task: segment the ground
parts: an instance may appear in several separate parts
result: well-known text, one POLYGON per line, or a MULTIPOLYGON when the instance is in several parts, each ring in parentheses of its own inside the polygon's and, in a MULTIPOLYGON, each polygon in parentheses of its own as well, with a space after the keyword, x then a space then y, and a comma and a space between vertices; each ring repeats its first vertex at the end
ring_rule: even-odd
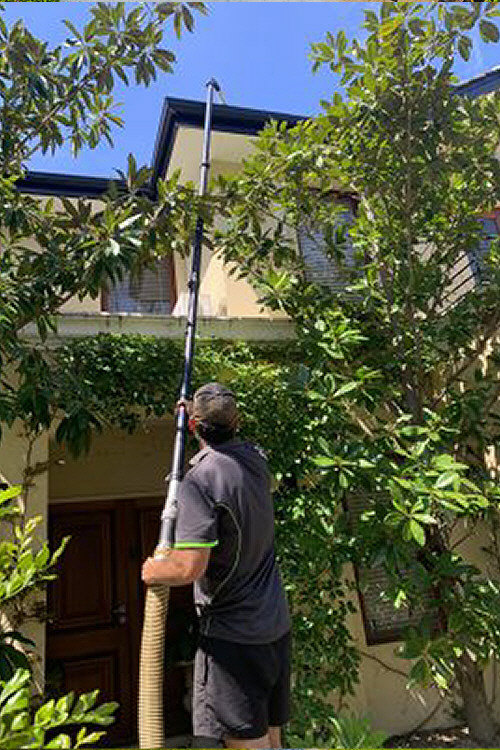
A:
POLYGON ((393 736, 385 743, 386 747, 397 748, 478 748, 479 746, 471 739, 467 728, 453 728, 440 730, 422 731, 405 735, 393 736))

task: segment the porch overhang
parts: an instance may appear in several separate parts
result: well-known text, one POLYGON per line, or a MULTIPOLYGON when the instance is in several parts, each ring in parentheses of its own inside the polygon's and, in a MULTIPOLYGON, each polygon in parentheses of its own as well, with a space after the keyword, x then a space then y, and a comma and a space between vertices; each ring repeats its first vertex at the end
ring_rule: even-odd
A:
MULTIPOLYGON (((67 340, 96 336, 100 334, 125 334, 150 336, 169 339, 184 339, 186 323, 185 317, 174 317, 137 314, 132 313, 122 314, 65 313, 56 317, 57 333, 48 332, 47 343, 52 346, 62 344, 67 340)), ((293 340, 295 336, 294 324, 289 320, 257 317, 235 318, 211 317, 199 317, 197 324, 197 333, 199 338, 206 339, 257 341, 274 341, 293 340)), ((30 324, 22 330, 22 337, 31 341, 39 340, 36 324, 30 324)))

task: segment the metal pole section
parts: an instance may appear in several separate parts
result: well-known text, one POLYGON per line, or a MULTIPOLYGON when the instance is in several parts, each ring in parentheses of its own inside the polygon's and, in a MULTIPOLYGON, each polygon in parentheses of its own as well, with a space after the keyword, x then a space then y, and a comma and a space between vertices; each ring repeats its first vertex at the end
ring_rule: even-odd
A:
MULTIPOLYGON (((177 491, 183 476, 187 414, 186 408, 182 403, 177 412, 175 438, 170 478, 166 500, 161 519, 161 529, 157 552, 173 547, 175 539, 175 526, 177 514, 177 491)), ((180 391, 180 400, 189 399, 194 354, 201 258, 203 238, 203 219, 198 215, 193 245, 191 273, 188 286, 189 294, 187 323, 186 328, 184 368, 180 391)), ((210 164, 210 149, 212 114, 214 91, 221 91, 218 83, 212 78, 207 84, 207 96, 204 128, 203 151, 200 173, 199 196, 203 197, 206 191, 210 164)))

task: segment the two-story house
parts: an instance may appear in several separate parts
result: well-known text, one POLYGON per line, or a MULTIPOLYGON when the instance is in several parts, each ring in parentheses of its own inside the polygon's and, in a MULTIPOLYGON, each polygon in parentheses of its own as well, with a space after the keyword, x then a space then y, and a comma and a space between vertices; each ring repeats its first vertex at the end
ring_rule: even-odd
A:
MULTIPOLYGON (((88 455, 78 460, 61 454, 53 435, 44 434, 35 445, 35 459, 43 463, 54 457, 47 473, 39 476, 30 496, 30 512, 43 515, 43 531, 54 544, 67 533, 73 538, 65 553, 61 575, 53 588, 49 604, 51 623, 34 625, 37 644, 41 644, 48 681, 64 691, 84 692, 100 688, 103 698, 121 703, 119 719, 109 736, 117 743, 133 741, 136 733, 136 699, 143 593, 140 577, 140 563, 155 547, 173 436, 172 418, 152 420, 147 429, 132 435, 108 430, 96 437, 88 455)), ((183 339, 188 259, 163 259, 155 270, 148 270, 139 278, 127 278, 94 300, 71 300, 60 311, 56 343, 104 332, 129 333, 183 339)), ((376 571, 370 588, 359 594, 357 612, 350 620, 351 631, 364 653, 358 690, 350 704, 357 712, 370 714, 376 726, 390 733, 408 732, 429 714, 439 697, 432 691, 406 691, 393 651, 407 614, 396 614, 376 597, 376 571), (395 666, 395 671, 387 671, 382 662, 395 666)), ((228 274, 220 259, 206 251, 201 274, 199 336, 209 338, 252 341, 293 339, 293 326, 285 317, 262 310, 250 285, 228 274)), ((204 115, 204 103, 167 98, 160 119, 153 159, 153 181, 180 168, 183 179, 197 181, 204 115)), ((292 124, 299 118, 289 115, 218 105, 213 109, 212 174, 237 172, 241 159, 252 152, 252 138, 271 118, 292 124)), ((18 187, 37 196, 92 197, 97 203, 107 188, 107 179, 31 172, 18 187)), ((189 687, 189 664, 171 664, 166 674, 167 726, 172 736, 190 729, 185 697, 189 687)), ((14 483, 20 479, 26 448, 19 428, 15 426, 4 438, 0 446, 1 472, 14 483)), ((173 595, 168 637, 172 643, 181 636, 191 613, 190 591, 176 590, 173 595)), ((479 96, 500 86, 500 70, 495 70, 458 87, 462 95, 479 96)), ((315 248, 301 248, 319 274, 325 270, 315 248)), ((465 288, 473 282, 473 264, 468 260, 461 272, 465 288)), ((498 231, 496 214, 485 218, 488 233, 498 231)), ((431 719, 435 726, 450 720, 441 709, 431 719)), ((35 330, 27 330, 26 336, 36 336, 35 330)))

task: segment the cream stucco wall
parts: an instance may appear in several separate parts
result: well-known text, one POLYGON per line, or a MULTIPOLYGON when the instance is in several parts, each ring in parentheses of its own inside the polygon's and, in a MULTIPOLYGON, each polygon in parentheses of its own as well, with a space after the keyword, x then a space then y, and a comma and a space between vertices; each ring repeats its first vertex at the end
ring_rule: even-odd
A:
MULTIPOLYGON (((258 296, 249 283, 230 274, 228 269, 217 254, 217 250, 211 251, 204 249, 200 279, 200 306, 203 313, 218 316, 257 318, 261 317, 280 318, 284 317, 282 313, 269 310, 258 302, 258 296)), ((252 155, 254 138, 244 135, 214 131, 212 135, 211 158, 211 177, 236 173, 240 169, 241 160, 252 155)), ((200 128, 182 127, 178 129, 167 176, 180 169, 182 180, 198 183, 202 146, 203 132, 200 128)), ((175 258, 175 272, 179 297, 186 293, 190 267, 190 258, 175 258)), ((185 309, 185 301, 181 299, 181 304, 185 309)))
MULTIPOLYGON (((165 491, 165 477, 169 470, 169 465, 173 442, 173 419, 162 421, 155 421, 131 436, 123 432, 109 430, 100 435, 95 436, 89 454, 76 460, 66 454, 61 456, 51 467, 49 478, 49 490, 50 502, 96 499, 135 498, 162 495, 165 491)), ((51 450, 59 456, 59 450, 51 440, 51 450)))

